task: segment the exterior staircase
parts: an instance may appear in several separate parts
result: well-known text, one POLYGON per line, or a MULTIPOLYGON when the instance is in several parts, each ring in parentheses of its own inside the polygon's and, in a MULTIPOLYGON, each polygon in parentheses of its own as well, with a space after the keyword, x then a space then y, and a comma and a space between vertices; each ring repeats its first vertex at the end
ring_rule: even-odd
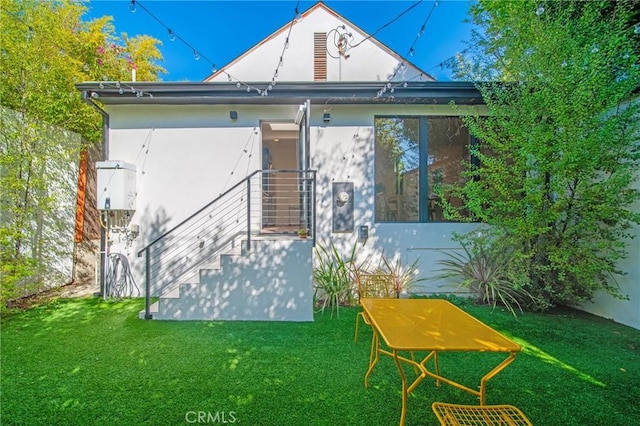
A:
MULTIPOLYGON (((190 280, 178 286, 176 291, 171 291, 159 297, 150 310, 153 319, 170 320, 257 320, 280 321, 313 321, 312 256, 312 241, 290 238, 269 237, 264 239, 255 239, 251 250, 230 251, 221 255, 219 266, 200 269, 196 280, 190 280)), ((142 311, 139 316, 143 319, 146 311, 142 311)))
MULTIPOLYGON (((315 171, 265 171, 255 172, 185 220, 156 239, 139 251, 138 256, 145 257, 145 308, 138 316, 144 319, 171 320, 254 320, 277 321, 313 321, 312 253, 315 242, 315 171), (283 191, 289 201, 292 193, 296 194, 294 208, 300 212, 300 224, 294 224, 310 230, 310 239, 301 239, 295 234, 281 232, 261 233, 261 224, 265 218, 260 197, 273 199, 273 193, 264 195, 264 174, 275 172, 281 175, 291 173, 291 189, 283 191)), ((282 209, 288 216, 293 207, 286 204, 282 209)))

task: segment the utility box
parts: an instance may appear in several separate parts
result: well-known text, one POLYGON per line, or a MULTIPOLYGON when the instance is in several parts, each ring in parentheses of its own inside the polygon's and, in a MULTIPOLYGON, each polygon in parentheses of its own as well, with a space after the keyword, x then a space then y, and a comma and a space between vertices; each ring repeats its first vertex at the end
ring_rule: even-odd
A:
POLYGON ((127 212, 127 216, 132 216, 136 209, 136 166, 122 161, 104 161, 96 163, 97 175, 97 207, 100 211, 123 212, 127 212))

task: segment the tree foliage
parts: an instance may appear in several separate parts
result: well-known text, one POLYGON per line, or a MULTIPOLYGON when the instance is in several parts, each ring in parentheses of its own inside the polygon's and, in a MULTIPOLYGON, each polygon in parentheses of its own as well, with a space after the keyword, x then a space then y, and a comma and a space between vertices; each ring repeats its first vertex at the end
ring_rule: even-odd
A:
POLYGON ((138 80, 155 81, 164 69, 156 63, 163 58, 158 49, 159 41, 147 36, 128 37, 125 33, 121 38, 116 35, 111 17, 104 17, 86 22, 81 19, 87 8, 83 4, 68 0, 46 2, 35 0, 4 0, 1 7, 2 17, 1 79, 0 94, 2 105, 82 135, 89 141, 96 142, 100 140, 101 130, 101 116, 83 102, 75 84, 84 81, 130 81, 131 69, 136 67, 138 80))
POLYGON ((53 277, 55 267, 60 261, 60 247, 68 245, 61 238, 68 235, 63 229, 74 209, 74 205, 69 205, 66 188, 74 186, 73 174, 81 146, 78 133, 92 144, 101 140, 102 116, 83 101, 74 84, 83 81, 109 81, 130 80, 131 68, 137 68, 137 77, 142 80, 156 80, 164 70, 155 62, 161 59, 157 40, 144 36, 129 38, 124 33, 122 39, 116 36, 109 16, 84 23, 82 17, 86 10, 84 5, 73 1, 3 0, 0 6, 1 17, 0 78, 1 125, 0 130, 0 253, 2 288, 0 303, 17 295, 17 287, 24 288, 26 283, 40 284, 44 276, 53 277))
MULTIPOLYGON (((536 296, 542 308, 557 304, 570 304, 589 300, 597 289, 602 289, 622 298, 615 283, 618 261, 626 257, 630 226, 640 223, 640 215, 632 206, 640 197, 634 186, 640 163, 638 90, 640 86, 638 1, 606 2, 547 1, 498 2, 481 0, 472 9, 472 19, 483 31, 475 40, 473 59, 459 63, 459 77, 496 82, 478 84, 488 107, 488 116, 467 117, 465 123, 482 142, 471 148, 482 164, 467 168, 465 187, 450 189, 465 201, 465 210, 476 220, 490 224, 498 236, 494 241, 512 254, 511 267, 526 274, 528 291, 536 296)), ((462 213, 449 206, 449 215, 462 213)))

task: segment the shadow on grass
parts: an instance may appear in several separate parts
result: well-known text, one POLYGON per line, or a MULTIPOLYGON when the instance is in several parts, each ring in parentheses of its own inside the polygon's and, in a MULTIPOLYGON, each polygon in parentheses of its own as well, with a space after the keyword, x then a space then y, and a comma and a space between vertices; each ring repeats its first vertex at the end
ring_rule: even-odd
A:
MULTIPOLYGON (((142 299, 108 302, 98 299, 61 300, 2 319, 2 401, 0 413, 5 424, 189 424, 191 413, 204 413, 249 425, 346 425, 397 424, 401 407, 399 374, 391 358, 383 357, 371 376, 369 388, 364 388, 364 376, 368 364, 371 329, 362 327, 358 344, 353 343, 356 308, 342 308, 339 318, 318 314, 314 323, 257 322, 151 321, 136 318, 145 303, 142 299)), ((516 361, 488 383, 488 404, 507 403, 519 406, 536 425, 629 424, 640 416, 638 405, 640 376, 638 365, 639 331, 588 315, 566 312, 551 315, 525 314, 517 321, 508 313, 462 302, 462 308, 524 346, 516 361)), ((478 399, 450 386, 437 387, 428 378, 409 396, 407 425, 437 424, 430 407, 433 401, 474 404, 478 399)), ((494 363, 494 354, 441 353, 441 368, 454 379, 470 385, 494 363)))

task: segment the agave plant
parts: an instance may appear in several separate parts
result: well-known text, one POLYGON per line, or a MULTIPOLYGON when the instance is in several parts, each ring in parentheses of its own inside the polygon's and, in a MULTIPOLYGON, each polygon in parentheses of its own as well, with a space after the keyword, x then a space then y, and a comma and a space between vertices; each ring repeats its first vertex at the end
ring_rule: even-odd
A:
POLYGON ((446 258, 438 262, 441 267, 433 280, 446 279, 457 281, 459 286, 468 290, 475 294, 479 303, 488 304, 495 307, 499 302, 516 317, 516 309, 522 312, 521 302, 526 298, 534 299, 508 269, 513 256, 510 250, 505 250, 498 245, 492 247, 490 239, 479 234, 479 236, 473 237, 467 236, 458 238, 463 249, 463 253, 451 252, 445 252, 446 258))

